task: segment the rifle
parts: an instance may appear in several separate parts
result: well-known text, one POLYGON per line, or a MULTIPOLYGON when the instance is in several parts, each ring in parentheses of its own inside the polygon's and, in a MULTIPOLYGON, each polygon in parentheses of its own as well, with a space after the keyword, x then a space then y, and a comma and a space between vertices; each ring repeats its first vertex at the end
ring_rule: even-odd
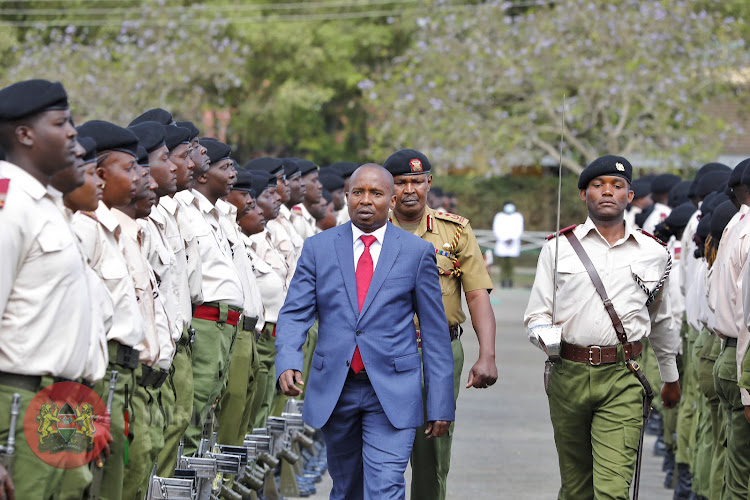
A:
POLYGON ((9 435, 5 446, 0 446, 0 462, 7 471, 12 478, 12 473, 14 461, 15 445, 15 436, 18 416, 20 411, 21 397, 19 393, 13 393, 12 398, 10 417, 9 435))
MULTIPOLYGON (((89 492, 89 500, 98 500, 101 489, 102 482, 104 461, 106 459, 100 454, 95 461, 91 461, 90 468, 93 477, 89 492)), ((107 415, 111 423, 111 416, 112 404, 117 382, 119 371, 115 370, 112 370, 110 376, 109 389, 106 406, 107 415)))

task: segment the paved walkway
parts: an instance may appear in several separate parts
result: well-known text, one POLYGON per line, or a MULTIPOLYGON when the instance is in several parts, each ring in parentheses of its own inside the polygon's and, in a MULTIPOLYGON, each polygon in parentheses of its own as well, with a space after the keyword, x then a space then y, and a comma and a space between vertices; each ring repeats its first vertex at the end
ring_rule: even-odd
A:
MULTIPOLYGON (((517 500, 555 499, 560 484, 557 460, 542 377, 544 354, 528 342, 521 322, 529 294, 528 289, 498 290, 493 291, 492 300, 497 322, 497 353, 500 378, 496 385, 486 390, 462 389, 458 400, 457 419, 447 497, 453 499, 494 500, 501 498, 517 500)), ((652 456, 654 436, 646 436, 640 498, 653 500, 672 498, 672 491, 662 488, 661 458, 652 456)), ((464 382, 478 352, 478 344, 470 324, 467 320, 463 342, 466 354, 464 382)), ((318 492, 312 499, 327 499, 330 491, 330 478, 326 477, 318 486, 318 492)), ((407 469, 407 485, 410 475, 407 469)))

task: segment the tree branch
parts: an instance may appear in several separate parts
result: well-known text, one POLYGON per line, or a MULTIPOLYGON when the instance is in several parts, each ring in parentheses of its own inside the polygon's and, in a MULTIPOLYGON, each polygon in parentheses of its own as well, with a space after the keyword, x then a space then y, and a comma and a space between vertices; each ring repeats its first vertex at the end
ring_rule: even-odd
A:
MULTIPOLYGON (((533 144, 549 155, 555 157, 559 157, 560 152, 551 144, 541 139, 537 136, 532 136, 530 139, 533 144)), ((583 171, 583 167, 566 157, 562 157, 562 165, 578 175, 583 171)))

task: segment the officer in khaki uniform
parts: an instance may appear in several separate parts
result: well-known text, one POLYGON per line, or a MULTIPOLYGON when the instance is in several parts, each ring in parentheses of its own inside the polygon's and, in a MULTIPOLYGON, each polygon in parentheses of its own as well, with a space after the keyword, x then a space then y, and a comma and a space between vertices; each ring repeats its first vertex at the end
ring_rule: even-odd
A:
POLYGON ((50 498, 58 489, 64 471, 38 460, 24 434, 24 417, 30 401, 37 391, 61 378, 76 380, 85 374, 91 335, 91 297, 87 283, 86 264, 76 244, 74 235, 58 207, 59 193, 48 187, 49 179, 58 172, 73 165, 75 160, 76 132, 71 124, 66 92, 61 84, 40 80, 31 80, 13 84, 0 90, 0 143, 8 161, 0 161, 0 252, 3 260, 0 269, 0 343, 3 347, 0 357, 0 442, 5 444, 9 436, 11 401, 15 392, 22 397, 15 433, 16 445, 12 480, 0 463, 0 493, 12 493, 15 487, 15 499, 50 498), (58 341, 61 335, 65 337, 65 342, 58 341))
POLYGON ((584 224, 562 230, 561 234, 571 232, 589 257, 623 326, 626 342, 621 342, 591 278, 568 238, 559 238, 558 276, 555 284, 555 242, 547 243, 541 250, 534 284, 524 318, 532 342, 539 344, 536 327, 552 325, 553 289, 558 286, 555 323, 562 328, 562 346, 559 359, 554 362, 549 379, 548 397, 561 474, 560 500, 628 499, 635 466, 641 428, 645 389, 626 364, 626 360, 639 359, 642 349, 641 338, 648 336, 659 364, 661 376, 665 383, 661 391, 663 405, 673 408, 681 399, 676 359, 680 343, 679 332, 674 329, 666 283, 669 254, 661 244, 624 222, 624 211, 633 196, 630 186, 632 167, 625 158, 609 155, 597 159, 584 169, 579 179, 579 196, 586 204, 589 216, 584 224))
MULTIPOLYGON (((495 361, 495 320, 489 298, 492 282, 487 272, 481 252, 468 220, 457 215, 436 211, 426 206, 426 198, 432 182, 431 165, 426 156, 411 148, 394 153, 383 165, 394 177, 396 203, 391 218, 393 224, 412 233, 433 244, 435 248, 444 305, 452 341, 453 359, 454 399, 458 397, 464 354, 460 340, 461 324, 467 319, 461 308, 461 288, 465 292, 471 318, 480 346, 479 360, 472 367, 466 387, 485 388, 495 383, 498 376, 495 361)), ((425 438, 424 425, 417 431, 411 458, 412 470, 411 499, 445 499, 453 429, 452 423, 448 434, 438 439, 425 438)))

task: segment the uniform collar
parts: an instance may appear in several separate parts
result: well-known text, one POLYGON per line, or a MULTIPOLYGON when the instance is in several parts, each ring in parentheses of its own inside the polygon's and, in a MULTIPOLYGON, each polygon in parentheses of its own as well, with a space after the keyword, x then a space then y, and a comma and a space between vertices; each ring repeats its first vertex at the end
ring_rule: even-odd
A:
POLYGON ((36 179, 21 168, 16 165, 6 161, 0 161, 0 177, 11 178, 13 187, 19 187, 34 199, 38 201, 48 194, 48 190, 36 179))
MULTIPOLYGON (((591 219, 588 216, 585 223, 577 228, 579 231, 578 237, 582 238, 587 236, 591 233, 592 229, 600 239, 608 245, 610 245, 601 234, 591 219)), ((639 237, 646 237, 639 232, 634 230, 630 224, 626 221, 624 221, 625 227, 625 232, 624 237, 611 246, 616 246, 623 243, 632 237, 638 243, 640 244, 639 237)))
POLYGON ((168 196, 164 196, 160 198, 159 204, 165 208, 170 214, 175 215, 179 208, 179 203, 177 203, 173 197, 168 196))
POLYGON ((123 233, 132 240, 136 241, 140 243, 139 237, 141 232, 141 226, 133 219, 121 211, 115 208, 111 209, 111 214, 119 223, 123 233))
POLYGON ((95 212, 98 221, 111 233, 115 233, 120 224, 119 224, 118 220, 114 217, 110 209, 105 205, 103 201, 99 201, 99 206, 95 212))
POLYGON ((194 190, 193 195, 197 201, 199 207, 202 212, 207 213, 216 213, 216 206, 209 201, 203 194, 196 190, 194 190))
POLYGON ((280 213, 279 215, 284 217, 285 219, 290 220, 291 216, 291 211, 285 204, 281 204, 280 209, 280 213))
POLYGON ((232 221, 236 221, 237 209, 234 205, 222 199, 218 199, 216 205, 216 209, 222 214, 230 218, 232 221))
MULTIPOLYGON (((437 233, 434 222, 434 215, 437 211, 425 205, 425 210, 416 230, 413 234, 417 236, 422 237, 426 232, 437 233)), ((401 224, 392 211, 389 216, 389 220, 397 227, 402 228, 401 224)))

